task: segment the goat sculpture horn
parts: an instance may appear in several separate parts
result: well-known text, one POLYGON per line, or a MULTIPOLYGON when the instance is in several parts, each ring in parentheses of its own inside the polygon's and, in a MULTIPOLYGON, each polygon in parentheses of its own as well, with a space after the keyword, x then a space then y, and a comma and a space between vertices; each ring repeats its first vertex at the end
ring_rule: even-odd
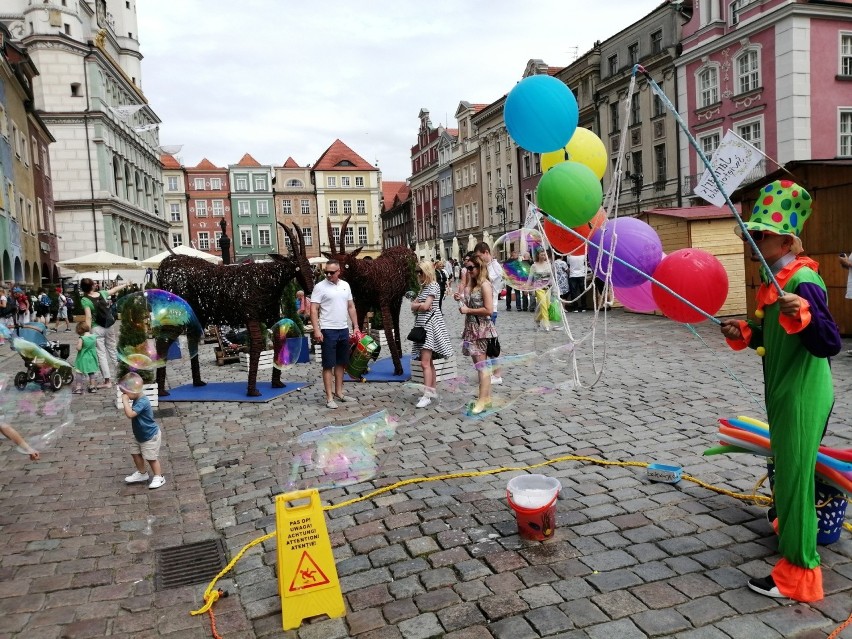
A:
POLYGON ((327 217, 327 224, 328 238, 330 249, 330 253, 334 255, 334 254, 338 253, 337 252, 335 244, 332 224, 330 219, 327 217))
POLYGON ((351 218, 351 214, 345 219, 341 228, 340 235, 340 241, 341 247, 340 254, 346 254, 345 243, 345 237, 349 222, 351 218))

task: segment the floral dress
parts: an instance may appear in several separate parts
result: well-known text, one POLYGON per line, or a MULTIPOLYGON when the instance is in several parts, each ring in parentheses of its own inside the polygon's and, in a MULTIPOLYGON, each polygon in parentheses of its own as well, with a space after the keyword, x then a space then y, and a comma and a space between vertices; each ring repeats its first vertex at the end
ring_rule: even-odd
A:
MULTIPOLYGON (((488 339, 499 337, 490 316, 486 316, 467 314, 465 318, 465 323, 462 335, 463 343, 462 351, 464 355, 471 356, 481 355, 486 356, 488 339)), ((465 305, 472 309, 485 308, 481 288, 477 288, 464 296, 465 305)))
POLYGON ((451 341, 439 303, 440 289, 438 282, 433 282, 423 287, 415 301, 424 302, 429 296, 433 298, 431 309, 427 311, 418 311, 414 325, 426 328, 426 342, 422 344, 413 343, 412 350, 412 359, 420 359, 420 350, 425 349, 433 352, 435 358, 441 357, 448 358, 452 357, 454 353, 451 341))

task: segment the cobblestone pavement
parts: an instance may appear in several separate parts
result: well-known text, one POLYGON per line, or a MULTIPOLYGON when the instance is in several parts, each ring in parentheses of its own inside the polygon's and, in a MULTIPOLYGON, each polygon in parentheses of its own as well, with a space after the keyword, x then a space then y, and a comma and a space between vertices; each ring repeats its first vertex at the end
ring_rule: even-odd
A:
MULTIPOLYGON (((716 486, 748 494, 764 472, 759 458, 749 455, 703 457, 700 453, 716 441, 717 418, 745 414, 760 417, 760 359, 752 353, 729 352, 714 325, 698 325, 696 335, 668 319, 612 312, 591 337, 592 313, 568 315, 576 347, 582 388, 571 388, 569 357, 555 347, 566 342, 565 332, 533 332, 532 314, 502 310, 498 322, 504 354, 534 353, 504 367, 504 385, 495 388, 505 407, 487 419, 470 419, 461 413, 471 388, 444 389, 439 404, 415 411, 418 389, 408 384, 360 384, 347 387, 360 403, 326 410, 316 362, 287 371, 288 379, 316 382, 302 391, 265 403, 162 403, 157 412, 165 436, 161 460, 168 483, 156 492, 122 483, 132 469, 127 450, 129 425, 105 391, 75 398, 75 426, 34 464, 0 441, 0 527, 4 547, 0 565, 0 637, 41 638, 74 637, 211 637, 208 617, 191 617, 206 584, 154 592, 154 550, 195 541, 222 538, 231 558, 248 542, 275 529, 273 497, 281 492, 288 473, 288 441, 299 433, 331 423, 346 424, 386 407, 400 420, 395 445, 372 482, 322 492, 327 503, 337 503, 404 478, 528 465, 564 455, 591 455, 613 461, 659 461, 681 464, 687 473, 716 486), (595 386, 593 362, 604 369, 595 386)), ((273 540, 250 550, 220 584, 232 594, 215 605, 217 631, 226 639, 255 637, 455 639, 551 637, 607 639, 637 637, 720 638, 825 637, 852 612, 852 542, 847 532, 832 546, 821 548, 827 597, 813 606, 768 599, 746 589, 747 578, 766 575, 778 555, 764 510, 682 480, 678 485, 648 482, 642 468, 563 462, 538 470, 562 481, 555 537, 544 543, 521 541, 506 501, 506 482, 520 471, 414 484, 326 513, 347 611, 346 618, 316 621, 288 633, 282 632, 273 540)), ((852 358, 844 353, 833 362, 837 402, 825 444, 848 447, 852 438, 852 358)), ((207 381, 245 380, 236 365, 215 368, 211 345, 200 352, 207 381)), ((0 373, 21 370, 20 357, 0 348, 0 373)), ((188 365, 169 365, 173 385, 189 382, 188 365)), ((452 334, 460 335, 461 319, 450 302, 446 312, 452 334)), ((467 359, 456 353, 460 370, 468 371, 467 359)), ((31 434, 39 430, 32 423, 20 429, 31 434)), ((403 335, 412 322, 404 312, 403 335)))

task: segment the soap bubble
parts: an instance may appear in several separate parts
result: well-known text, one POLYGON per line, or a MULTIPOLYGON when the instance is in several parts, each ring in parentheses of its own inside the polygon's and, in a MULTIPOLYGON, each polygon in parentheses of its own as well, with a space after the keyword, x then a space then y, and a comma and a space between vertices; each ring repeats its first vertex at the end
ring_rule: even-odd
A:
POLYGON ((135 394, 143 392, 144 382, 141 376, 134 372, 129 372, 120 379, 118 386, 121 391, 132 394, 135 394))
POLYGON ((198 357, 198 345, 204 332, 194 312, 187 302, 178 296, 160 289, 149 289, 124 296, 119 300, 118 310, 121 315, 117 354, 119 360, 132 370, 151 370, 164 367, 169 359, 180 359, 182 354, 177 342, 179 335, 186 335, 190 358, 198 357))
POLYGON ((304 341, 301 332, 296 324, 293 320, 285 318, 276 323, 271 329, 275 343, 279 343, 277 349, 274 355, 273 366, 280 370, 284 370, 299 362, 304 341))
POLYGON ((74 415, 72 409, 72 386, 64 385, 57 390, 32 381, 25 384, 12 384, 7 376, 0 376, 0 422, 12 425, 26 442, 27 446, 17 447, 18 451, 25 454, 32 454, 35 450, 40 453, 55 448, 63 436, 74 425, 74 415))
POLYGON ((291 454, 289 478, 286 486, 287 490, 310 488, 321 489, 346 486, 367 481, 378 474, 382 456, 388 451, 400 421, 390 415, 386 409, 351 424, 340 426, 331 425, 304 433, 286 445, 291 454))
POLYGON ((542 233, 535 229, 523 228, 507 233, 496 240, 491 252, 502 266, 506 285, 516 290, 530 291, 550 285, 550 280, 533 278, 532 265, 541 251, 546 249, 542 233))

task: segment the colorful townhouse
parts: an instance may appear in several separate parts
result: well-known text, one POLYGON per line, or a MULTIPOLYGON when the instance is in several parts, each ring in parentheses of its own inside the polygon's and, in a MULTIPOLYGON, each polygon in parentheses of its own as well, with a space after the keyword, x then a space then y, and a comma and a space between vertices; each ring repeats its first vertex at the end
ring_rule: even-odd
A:
POLYGON ((414 225, 415 239, 419 248, 419 257, 435 257, 440 233, 440 203, 439 160, 438 147, 441 136, 445 129, 442 125, 436 127, 432 125, 428 109, 422 108, 418 114, 420 124, 417 136, 417 141, 411 148, 410 155, 412 172, 409 181, 411 192, 411 202, 414 225))
POLYGON ((187 195, 185 171, 183 167, 173 155, 163 153, 161 158, 164 192, 165 213, 169 226, 169 246, 174 247, 184 244, 184 240, 189 237, 187 230, 187 195))
POLYGON ((219 241, 222 234, 221 221, 226 221, 226 232, 232 241, 231 246, 232 252, 234 245, 234 233, 231 216, 229 169, 222 167, 218 167, 204 157, 195 167, 185 167, 187 207, 186 226, 186 235, 177 243, 173 237, 173 245, 184 244, 221 257, 221 246, 219 241))
MULTIPOLYGON (((275 168, 274 192, 276 219, 290 227, 295 223, 302 230, 307 257, 319 257, 319 234, 316 196, 310 167, 301 167, 292 157, 288 157, 283 165, 275 168)), ((290 248, 289 239, 281 228, 276 224, 276 232, 279 236, 279 246, 290 248)))
POLYGON ((262 165, 247 152, 237 164, 228 165, 231 189, 232 219, 231 227, 234 231, 231 239, 236 261, 250 257, 254 259, 267 259, 269 253, 279 253, 275 220, 273 187, 272 180, 274 174, 272 165, 262 165))

